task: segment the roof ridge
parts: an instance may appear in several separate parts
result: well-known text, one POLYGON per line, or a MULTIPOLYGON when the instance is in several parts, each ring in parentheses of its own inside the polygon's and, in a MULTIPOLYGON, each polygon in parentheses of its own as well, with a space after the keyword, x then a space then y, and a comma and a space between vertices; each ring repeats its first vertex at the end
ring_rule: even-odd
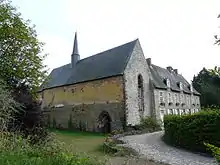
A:
MULTIPOLYGON (((154 66, 159 68, 162 69, 169 71, 165 68, 154 64, 150 64, 153 65, 154 65, 154 66)), ((177 73, 176 73, 172 75, 181 76, 183 77, 181 74, 177 73)), ((173 73, 168 72, 171 74, 173 73)))
POLYGON ((137 41, 139 39, 134 39, 136 40, 130 41, 128 42, 114 47, 103 51, 90 56, 82 59, 78 61, 78 63, 86 59, 91 58, 95 56, 101 55, 101 54, 112 50, 126 45, 137 41))

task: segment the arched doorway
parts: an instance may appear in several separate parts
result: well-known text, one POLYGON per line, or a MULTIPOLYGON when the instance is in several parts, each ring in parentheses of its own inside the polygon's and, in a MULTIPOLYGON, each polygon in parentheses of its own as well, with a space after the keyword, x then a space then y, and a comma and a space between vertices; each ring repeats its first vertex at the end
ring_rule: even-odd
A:
POLYGON ((142 118, 144 113, 144 92, 143 83, 143 79, 142 75, 139 74, 138 77, 138 102, 139 110, 140 118, 142 118))
POLYGON ((98 127, 100 131, 100 132, 105 133, 110 133, 111 131, 111 118, 108 112, 104 111, 102 112, 101 113, 98 118, 98 127))

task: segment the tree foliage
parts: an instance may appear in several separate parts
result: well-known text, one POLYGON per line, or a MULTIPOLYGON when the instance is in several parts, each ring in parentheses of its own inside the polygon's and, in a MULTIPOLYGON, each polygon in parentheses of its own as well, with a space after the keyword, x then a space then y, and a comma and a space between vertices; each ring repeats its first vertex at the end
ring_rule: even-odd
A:
POLYGON ((36 90, 39 85, 44 81, 46 74, 45 65, 42 63, 45 57, 42 53, 43 49, 42 50, 43 43, 38 40, 36 30, 35 32, 35 27, 31 25, 29 20, 24 20, 19 13, 16 8, 12 6, 10 1, 4 0, 0 0, 0 61, 1 65, 0 66, 0 78, 4 80, 11 87, 17 86, 21 83, 28 84, 32 90, 36 90))
POLYGON ((19 131, 26 137, 31 135, 33 143, 46 137, 48 133, 44 126, 43 117, 38 102, 36 101, 35 92, 43 81, 45 80, 46 74, 45 66, 43 65, 43 61, 46 56, 42 54, 43 48, 42 50, 43 44, 38 39, 36 34, 35 27, 30 24, 30 22, 23 19, 20 14, 15 7, 12 6, 10 1, 6 0, 0 0, 0 77, 7 85, 8 91, 2 90, 0 86, 0 111, 0 115, 5 114, 9 117, 9 123, 6 128, 11 131, 19 131), (19 110, 15 105, 13 100, 21 106, 23 110, 19 110), (5 100, 2 104, 1 100, 5 100), (10 90, 11 95, 8 94, 10 90))
POLYGON ((209 70, 212 75, 215 76, 219 76, 220 78, 220 67, 215 66, 214 69, 211 69, 209 70))
POLYGON ((1 130, 6 129, 8 128, 8 124, 12 121, 14 120, 13 116, 16 112, 17 114, 21 108, 21 106, 12 98, 11 94, 7 89, 5 84, 1 79, 0 81, 0 128, 1 130))
POLYGON ((12 94, 17 102, 21 105, 23 106, 21 111, 17 112, 19 113, 14 113, 13 117, 14 119, 13 123, 13 127, 9 130, 13 131, 15 130, 15 131, 19 130, 25 137, 30 136, 32 141, 34 143, 40 140, 45 140, 48 134, 46 127, 45 118, 45 116, 41 110, 40 105, 35 99, 31 93, 30 92, 29 86, 23 83, 18 87, 14 90, 12 94))
POLYGON ((212 106, 220 106, 220 84, 219 69, 220 68, 216 67, 213 69, 209 70, 205 68, 202 69, 197 76, 194 76, 193 81, 193 85, 196 90, 201 93, 201 105, 205 107, 212 106))

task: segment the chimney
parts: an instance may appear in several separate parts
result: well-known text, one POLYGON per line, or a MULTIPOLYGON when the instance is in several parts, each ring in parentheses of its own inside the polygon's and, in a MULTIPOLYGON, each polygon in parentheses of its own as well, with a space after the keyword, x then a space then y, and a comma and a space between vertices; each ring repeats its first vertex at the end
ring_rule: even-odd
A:
POLYGON ((151 58, 147 58, 146 60, 148 65, 150 66, 151 64, 151 58))
POLYGON ((175 74, 178 74, 178 69, 174 69, 175 74))
POLYGON ((77 32, 75 32, 75 36, 74 41, 73 51, 71 57, 71 67, 74 68, 76 64, 80 59, 80 56, 78 50, 78 45, 77 36, 77 32))
POLYGON ((190 86, 190 90, 193 94, 193 86, 191 82, 190 86))
POLYGON ((170 66, 168 66, 167 69, 169 72, 172 72, 173 68, 170 66))

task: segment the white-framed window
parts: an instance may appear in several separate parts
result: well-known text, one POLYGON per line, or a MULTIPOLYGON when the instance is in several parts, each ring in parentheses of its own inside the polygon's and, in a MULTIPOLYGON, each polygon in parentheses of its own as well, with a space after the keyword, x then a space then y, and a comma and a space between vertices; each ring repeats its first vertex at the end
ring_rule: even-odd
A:
POLYGON ((183 110, 181 109, 179 109, 179 115, 182 115, 183 114, 183 110))
POLYGON ((181 115, 180 109, 177 109, 177 115, 181 115))
POLYGON ((159 93, 159 102, 162 103, 164 102, 164 98, 163 93, 161 90, 159 93))
POLYGON ((175 115, 178 115, 178 113, 177 109, 173 109, 175 115))
POLYGON ((177 102, 177 94, 174 94, 174 104, 178 103, 177 102))
POLYGON ((186 109, 186 114, 190 114, 190 113, 189 109, 186 109))
POLYGON ((183 114, 186 114, 186 110, 184 108, 182 111, 183 114))
POLYGON ((173 114, 173 109, 169 109, 169 114, 173 115, 174 113, 173 114))
POLYGON ((172 103, 172 99, 170 91, 168 94, 168 103, 172 103))
POLYGON ((186 97, 186 103, 189 107, 190 103, 190 100, 188 94, 186 97))
POLYGON ((176 94, 177 98, 176 102, 179 103, 180 103, 180 98, 179 94, 176 94))
POLYGON ((182 93, 180 96, 180 103, 184 103, 184 95, 182 93))

